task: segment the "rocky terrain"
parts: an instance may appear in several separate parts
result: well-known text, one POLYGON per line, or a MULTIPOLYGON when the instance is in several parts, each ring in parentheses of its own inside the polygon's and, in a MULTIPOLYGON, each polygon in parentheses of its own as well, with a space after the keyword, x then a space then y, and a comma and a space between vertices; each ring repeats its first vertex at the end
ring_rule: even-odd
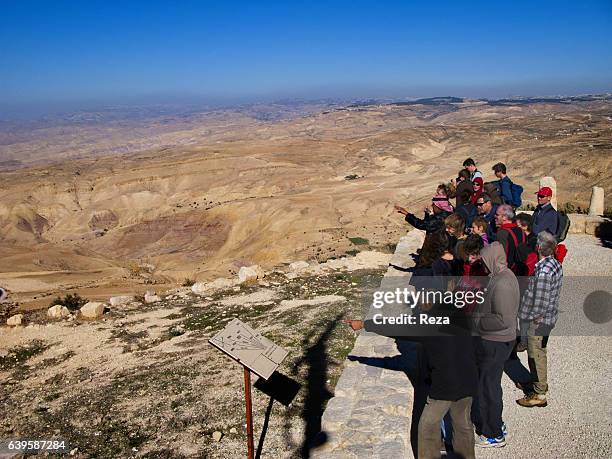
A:
POLYGON ((245 452, 242 369, 206 342, 233 317, 241 318, 290 352, 279 371, 301 387, 289 408, 273 402, 263 391, 254 390, 256 440, 264 431, 263 456, 302 456, 315 445, 323 411, 356 338, 340 321, 363 314, 362 295, 367 288, 379 285, 397 241, 410 228, 392 208, 396 202, 417 213, 429 200, 436 184, 454 177, 466 156, 474 157, 487 178, 492 179, 491 166, 500 160, 507 164, 512 178, 525 187, 524 201, 531 202, 541 176, 551 175, 557 178, 559 202, 586 208, 592 186, 601 186, 610 197, 612 105, 608 96, 565 99, 487 101, 443 98, 397 103, 324 104, 242 108, 182 114, 85 114, 60 121, 45 121, 28 128, 1 124, 0 285, 8 290, 10 302, 1 303, 0 318, 16 325, 0 327, 0 438, 65 438, 76 457, 237 457, 245 452), (90 302, 80 309, 47 308, 68 293, 77 293, 90 302))
POLYGON ((397 202, 418 213, 430 198, 435 184, 454 177, 466 156, 475 158, 488 179, 494 178, 489 168, 498 160, 507 163, 511 177, 525 187, 524 201, 531 202, 539 177, 550 174, 558 180, 559 202, 586 208, 592 185, 602 186, 610 197, 610 155, 612 106, 608 96, 561 99, 522 99, 490 101, 441 98, 399 103, 328 104, 288 107, 251 107, 170 115, 162 113, 152 116, 85 113, 56 124, 48 122, 28 129, 5 128, 0 154, 3 161, 21 161, 19 169, 1 171, 0 206, 0 282, 24 308, 46 307, 52 298, 69 290, 96 301, 114 294, 142 294, 153 285, 160 289, 175 287, 189 280, 201 281, 234 275, 241 266, 259 264, 268 270, 300 259, 321 261, 370 248, 382 249, 406 232, 407 226, 391 207, 397 202))
POLYGON ((298 391, 288 408, 270 400, 267 390, 256 383, 253 391, 256 447, 263 431, 261 447, 263 457, 291 457, 309 449, 320 426, 320 418, 356 336, 341 320, 362 315, 362 294, 370 287, 378 285, 391 254, 364 252, 355 257, 349 257, 322 264, 296 263, 286 270, 263 273, 237 278, 180 288, 152 297, 112 298, 93 320, 76 311, 61 318, 49 318, 46 311, 25 313, 20 326, 0 328, 0 437, 8 439, 31 438, 64 439, 74 457, 208 457, 231 458, 244 456, 246 446, 242 368, 206 342, 234 317, 239 317, 290 352, 278 371, 289 379, 270 385, 277 393, 292 381, 298 391))

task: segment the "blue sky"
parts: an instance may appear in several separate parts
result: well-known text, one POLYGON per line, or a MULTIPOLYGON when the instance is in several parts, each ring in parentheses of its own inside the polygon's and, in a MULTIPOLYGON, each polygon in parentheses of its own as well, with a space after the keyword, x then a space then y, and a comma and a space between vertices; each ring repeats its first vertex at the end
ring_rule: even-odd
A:
POLYGON ((451 2, 339 1, 218 1, 60 1, 0 0, 0 104, 9 105, 62 103, 176 100, 263 100, 284 97, 411 97, 443 95, 498 97, 521 94, 571 94, 612 90, 612 1, 451 2))

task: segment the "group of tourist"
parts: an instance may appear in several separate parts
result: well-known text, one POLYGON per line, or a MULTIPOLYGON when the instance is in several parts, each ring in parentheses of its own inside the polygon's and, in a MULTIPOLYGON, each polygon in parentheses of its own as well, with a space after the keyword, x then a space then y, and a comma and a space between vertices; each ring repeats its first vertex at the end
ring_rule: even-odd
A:
MULTIPOLYGON (((551 202, 553 191, 548 187, 541 187, 537 193, 538 204, 532 215, 515 212, 521 201, 522 187, 515 185, 508 176, 506 167, 502 162, 492 166, 497 181, 486 183, 474 160, 467 158, 456 178, 449 184, 439 185, 422 219, 399 206, 394 206, 411 225, 426 232, 425 241, 420 251, 411 281, 416 287, 422 275, 442 279, 443 289, 455 291, 459 289, 486 291, 483 302, 455 308, 454 317, 464 316, 466 328, 456 327, 451 336, 430 335, 413 338, 421 344, 423 356, 420 376, 430 388, 425 406, 419 420, 417 449, 419 458, 440 457, 441 436, 449 435, 443 419, 450 419, 452 426, 452 445, 454 453, 466 458, 474 458, 474 447, 501 447, 506 445, 507 428, 502 419, 503 406, 501 381, 506 362, 518 352, 527 351, 531 380, 515 382, 525 395, 516 402, 523 407, 545 407, 547 403, 547 347, 548 337, 556 322, 563 271, 561 266, 566 250, 558 241, 563 238, 560 219, 551 202)), ((445 305, 417 305, 417 310, 433 315, 448 314, 445 305)), ((372 321, 365 321, 365 329, 402 339, 414 339, 372 326, 372 321)), ((363 327, 364 321, 348 321, 354 330, 363 327)))

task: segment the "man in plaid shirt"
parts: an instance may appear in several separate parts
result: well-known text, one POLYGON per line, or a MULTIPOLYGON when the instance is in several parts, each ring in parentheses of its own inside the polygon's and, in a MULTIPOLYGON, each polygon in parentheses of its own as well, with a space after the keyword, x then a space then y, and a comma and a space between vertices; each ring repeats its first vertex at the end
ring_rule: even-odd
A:
POLYGON ((536 247, 539 259, 535 266, 536 268, 534 275, 529 279, 529 283, 521 302, 519 316, 523 326, 528 324, 528 336, 527 341, 528 363, 532 378, 532 382, 520 385, 526 390, 526 396, 516 401, 520 405, 526 407, 543 407, 547 406, 546 394, 548 389, 547 378, 547 344, 549 335, 557 320, 560 294, 563 275, 562 265, 554 257, 557 242, 553 235, 545 231, 538 234, 536 247))

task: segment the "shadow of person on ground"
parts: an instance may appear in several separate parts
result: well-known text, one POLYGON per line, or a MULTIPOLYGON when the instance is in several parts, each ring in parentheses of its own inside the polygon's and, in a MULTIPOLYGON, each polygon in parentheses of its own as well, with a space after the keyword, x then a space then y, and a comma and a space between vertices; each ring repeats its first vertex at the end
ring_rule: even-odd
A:
POLYGON ((598 226, 595 231, 595 235, 600 241, 603 247, 612 249, 612 222, 608 221, 604 221, 598 226))
POLYGON ((311 343, 318 330, 313 331, 303 339, 302 346, 305 350, 303 357, 294 363, 292 371, 296 375, 302 365, 307 365, 306 373, 304 378, 306 391, 301 416, 305 423, 304 435, 300 449, 300 457, 308 458, 312 449, 327 442, 327 434, 321 431, 321 419, 326 403, 334 395, 327 389, 328 371, 328 357, 327 353, 328 341, 335 328, 340 324, 343 314, 340 314, 330 320, 322 333, 311 343))

